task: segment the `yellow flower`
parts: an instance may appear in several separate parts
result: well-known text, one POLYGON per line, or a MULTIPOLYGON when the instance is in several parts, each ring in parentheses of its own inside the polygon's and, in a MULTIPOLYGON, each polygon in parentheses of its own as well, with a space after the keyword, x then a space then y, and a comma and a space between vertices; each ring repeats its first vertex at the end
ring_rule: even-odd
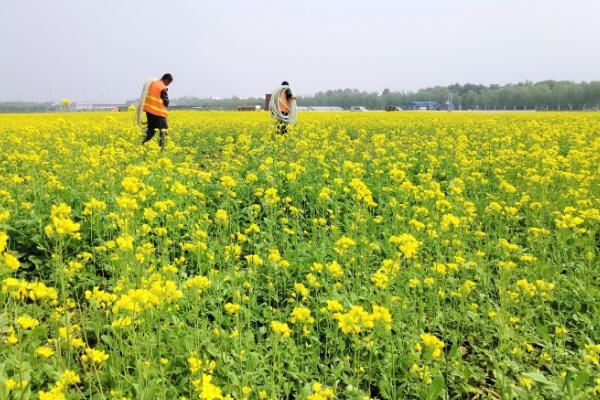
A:
POLYGON ((599 361, 600 351, 600 344, 589 344, 585 346, 586 351, 584 356, 584 360, 594 365, 600 365, 599 361))
POLYGON ((558 336, 565 335, 569 332, 567 328, 566 327, 558 326, 556 327, 555 328, 555 335, 558 336))
POLYGON ((40 323, 39 320, 32 318, 26 315, 22 316, 21 316, 16 319, 17 324, 22 328, 26 330, 29 330, 39 326, 40 323))
POLYGON ((372 275, 371 280, 378 288, 382 289, 386 289, 388 286, 389 279, 388 275, 380 271, 378 271, 372 275))
POLYGON ((286 338, 290 337, 291 333, 291 330, 287 324, 285 323, 280 322, 276 321, 272 321, 271 324, 271 328, 275 333, 280 335, 286 338))
POLYGON ((434 335, 428 333, 424 333, 419 336, 425 346, 432 350, 431 354, 433 358, 440 358, 442 354, 442 350, 445 346, 445 343, 438 338, 434 335))
POLYGON ((340 264, 336 261, 332 261, 332 262, 327 264, 327 271, 332 275, 337 278, 341 278, 344 274, 344 272, 340 264))
POLYGON ((0 254, 4 252, 7 247, 7 245, 9 237, 5 232, 0 232, 0 254))
POLYGON ((390 243, 398 245, 400 250, 406 259, 410 259, 415 257, 420 244, 415 237, 409 234, 403 234, 399 236, 392 236, 388 239, 390 243))
POLYGON ((266 190, 265 191, 263 195, 265 200, 265 204, 270 206, 275 204, 280 201, 280 197, 277 194, 277 189, 275 188, 270 188, 266 190))
POLYGON ((323 400, 332 399, 336 396, 334 396, 334 392, 329 388, 325 388, 322 384, 318 383, 314 383, 311 385, 312 393, 312 394, 307 397, 307 400, 323 400))
POLYGON ((101 350, 97 350, 92 348, 86 348, 85 350, 85 354, 81 356, 82 361, 87 362, 91 362, 95 363, 100 364, 108 360, 109 356, 108 354, 101 350))
POLYGON ((8 378, 4 383, 9 392, 10 391, 16 389, 25 389, 29 383, 30 382, 26 380, 16 381, 14 379, 13 379, 8 378))
POLYGON ((132 318, 127 316, 128 317, 124 317, 118 318, 112 322, 111 326, 113 329, 124 328, 130 326, 133 322, 132 318))
POLYGON ((125 234, 120 235, 115 241, 119 249, 126 250, 133 250, 133 247, 134 239, 131 235, 125 234))
POLYGON ((327 305, 327 310, 330 311, 336 312, 343 311, 344 308, 340 302, 336 300, 328 300, 326 301, 327 305))
POLYGON ((39 391, 38 394, 38 399, 41 400, 66 400, 66 398, 64 394, 60 388, 52 388, 52 389, 46 392, 47 391, 39 391))
POLYGON ((85 206, 82 215, 87 216, 91 215, 95 212, 101 212, 105 210, 106 208, 106 203, 102 201, 92 198, 92 199, 83 205, 85 206))
POLYGON ((212 283, 210 279, 204 276, 200 275, 187 279, 183 285, 184 288, 189 289, 194 289, 200 291, 204 290, 209 287, 212 283))
POLYGON ((207 374, 203 374, 202 379, 192 382, 194 386, 199 393, 200 399, 205 400, 218 400, 223 399, 222 390, 217 386, 212 383, 213 376, 207 374))
POLYGON ((196 352, 192 352, 188 358, 188 362, 189 368, 191 373, 194 374, 199 371, 202 365, 202 360, 198 359, 197 354, 196 352))
POLYGON ((53 288, 48 287, 44 284, 39 282, 28 282, 24 280, 13 278, 7 278, 2 281, 2 293, 7 294, 11 297, 15 298, 18 300, 23 300, 28 299, 34 301, 53 301, 57 299, 57 291, 53 288))
POLYGON ((227 312, 232 315, 237 313, 240 309, 240 305, 236 303, 226 303, 224 307, 227 312))
POLYGON ((73 222, 70 218, 71 208, 62 202, 61 204, 52 206, 51 211, 51 225, 46 226, 45 231, 48 236, 52 236, 55 232, 59 235, 69 235, 76 239, 82 238, 79 232, 80 224, 73 222))
POLYGON ((56 383, 57 387, 63 388, 69 385, 77 384, 81 382, 80 378, 77 373, 71 370, 66 369, 61 375, 60 378, 56 383))
POLYGON ((36 349, 36 354, 44 358, 50 358, 54 353, 54 351, 50 348, 46 346, 41 346, 36 349))
POLYGON ((221 185, 226 188, 229 189, 231 189, 235 187, 237 183, 235 179, 230 176, 226 175, 222 177, 221 178, 221 185))
POLYGON ((348 313, 336 313, 332 316, 338 320, 338 325, 344 334, 357 334, 372 328, 374 325, 372 316, 360 306, 353 306, 348 313))
POLYGON ((253 254, 245 257, 246 261, 251 265, 259 266, 263 265, 263 261, 261 257, 255 254, 253 254))
POLYGON ((338 254, 342 255, 344 254, 350 249, 356 245, 356 242, 350 238, 346 237, 347 236, 342 236, 334 245, 334 249, 338 254))
MULTIPOLYGON (((243 231, 247 234, 251 234, 260 233, 260 228, 257 224, 253 223, 252 223, 243 231)), ((276 251, 278 250, 273 250, 276 251)))
POLYGON ((415 278, 411 278, 408 282, 408 286, 411 288, 417 288, 420 284, 421 283, 419 279, 415 278))
POLYGON ((243 386, 242 389, 242 393, 244 396, 248 396, 252 391, 252 388, 248 386, 243 386))
POLYGON ((353 189, 354 195, 353 194, 354 199, 361 201, 365 203, 370 207, 376 207, 377 203, 373 200, 371 191, 365 183, 357 178, 353 178, 348 186, 353 189))
POLYGON ((271 250, 268 257, 268 260, 272 262, 277 263, 282 260, 282 258, 278 250, 274 249, 276 250, 271 250))
POLYGON ((186 194, 188 193, 188 189, 187 186, 179 182, 175 182, 171 188, 171 192, 181 195, 186 194))
POLYGON ((223 210, 224 209, 220 209, 216 211, 215 216, 215 220, 219 223, 223 224, 227 223, 228 219, 229 219, 227 211, 223 210))
POLYGON ((4 264, 8 269, 12 271, 16 271, 20 266, 20 262, 19 261, 15 256, 10 253, 6 252, 5 254, 4 252, 4 264))
POLYGON ((600 378, 596 378, 595 382, 595 386, 593 390, 594 394, 600 394, 600 378))
POLYGON ((389 331, 391 330, 392 317, 388 309, 383 306, 373 305, 372 317, 373 321, 380 321, 383 323, 386 330, 389 331))
POLYGON ((17 382, 14 380, 12 379, 8 379, 4 382, 6 387, 9 391, 13 389, 17 386, 17 382))
POLYGON ((309 295, 309 291, 304 284, 300 283, 295 283, 294 286, 294 291, 304 297, 306 297, 309 295))
POLYGON ((291 314, 290 322, 294 324, 301 322, 312 324, 316 321, 311 315, 311 311, 307 307, 301 306, 296 306, 293 310, 291 314))
POLYGON ((451 214, 444 214, 442 217, 441 227, 442 231, 447 231, 454 228, 458 228, 460 225, 460 218, 457 217, 451 214))
POLYGON ((524 377, 520 377, 519 380, 519 385, 528 389, 532 387, 534 385, 534 381, 528 378, 524 377))

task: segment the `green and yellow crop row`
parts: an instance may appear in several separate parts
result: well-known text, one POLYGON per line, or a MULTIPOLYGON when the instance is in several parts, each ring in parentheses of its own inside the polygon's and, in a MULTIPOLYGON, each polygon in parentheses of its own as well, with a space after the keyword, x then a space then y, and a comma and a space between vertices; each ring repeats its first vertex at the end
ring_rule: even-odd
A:
POLYGON ((590 399, 600 393, 600 117, 593 113, 495 114, 441 113, 303 113, 288 135, 278 135, 267 113, 216 113, 172 112, 167 148, 162 153, 154 141, 144 147, 130 114, 2 115, 0 124, 0 399, 362 399, 590 399))

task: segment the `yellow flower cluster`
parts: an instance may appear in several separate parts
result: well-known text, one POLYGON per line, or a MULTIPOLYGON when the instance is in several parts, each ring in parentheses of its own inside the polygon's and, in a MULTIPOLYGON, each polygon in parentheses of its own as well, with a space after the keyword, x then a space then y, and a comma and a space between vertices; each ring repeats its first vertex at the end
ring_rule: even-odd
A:
POLYGON ((85 354, 81 355, 81 359, 84 363, 88 362, 93 363, 100 364, 108 360, 109 356, 109 355, 104 352, 104 351, 91 348, 86 348, 85 350, 85 354))
POLYGON ((11 253, 6 250, 9 237, 5 232, 0 232, 0 265, 2 265, 7 269, 12 272, 16 271, 20 267, 20 263, 17 257, 11 253))
POLYGON ((79 240, 81 239, 80 228, 80 224, 75 222, 70 218, 71 214, 71 207, 61 202, 59 205, 52 206, 50 216, 51 224, 47 225, 44 230, 47 235, 51 237, 56 234, 60 236, 69 236, 79 240))
MULTIPOLYGON (((434 358, 441 358, 442 352, 446 344, 434 335, 427 333, 423 333, 419 336, 424 346, 431 351, 431 356, 434 358)), ((419 352, 422 348, 420 343, 417 343, 416 347, 419 352)))
POLYGON ((315 382, 311 384, 311 389, 312 393, 307 397, 307 400, 321 400, 334 399, 335 397, 333 390, 330 388, 324 387, 324 385, 315 382))
POLYGON ((584 359, 588 362, 594 365, 598 366, 600 363, 600 344, 589 344, 585 346, 585 352, 584 359))
POLYGON ((353 191, 353 197, 357 200, 363 202, 370 207, 376 207, 377 203, 373 199, 371 190, 368 187, 363 181, 357 178, 353 178, 349 184, 349 186, 353 191))
POLYGON ((392 317, 388 309, 382 306, 374 305, 372 313, 367 312, 362 306, 353 306, 347 313, 337 312, 331 316, 338 321, 338 325, 344 334, 357 334, 374 329, 376 321, 381 321, 384 327, 387 331, 391 330, 392 317))
POLYGON ((119 296, 112 307, 113 315, 125 310, 133 314, 137 314, 145 310, 150 310, 155 309, 164 304, 168 304, 183 297, 183 293, 178 289, 176 282, 170 280, 166 280, 159 275, 154 275, 146 283, 146 287, 135 289, 131 289, 119 296))
POLYGON ((404 234, 397 236, 391 236, 389 239, 389 243, 397 245, 403 256, 408 259, 414 258, 416 255, 420 245, 419 241, 411 234, 404 234))
POLYGON ((300 323, 313 324, 316 320, 311 316, 311 312, 309 308, 302 306, 297 306, 291 311, 290 322, 294 324, 300 323))
POLYGON ((382 263, 381 267, 371 276, 371 280, 378 288, 384 289, 388 287, 389 281, 394 279, 400 269, 400 264, 390 259, 385 259, 382 263))
POLYGON ((42 391, 38 392, 38 396, 39 400, 66 400, 65 392, 69 386, 77 384, 81 382, 80 376, 73 371, 66 369, 68 370, 63 371, 60 377, 50 389, 49 391, 42 391))
POLYGON ((600 119, 594 113, 305 113, 286 135, 276 135, 268 113, 172 112, 166 148, 161 152, 154 140, 141 147, 139 133, 126 113, 0 115, 3 131, 0 185, 0 352, 6 361, 0 377, 0 398, 62 399, 84 397, 132 400, 139 396, 180 399, 253 399, 308 398, 312 400, 434 397, 440 389, 459 399, 474 395, 472 388, 490 388, 489 376, 505 376, 493 382, 493 391, 509 398, 561 396, 553 391, 589 376, 579 394, 593 398, 600 355, 594 324, 598 257, 597 240, 600 230, 600 139, 600 119), (62 369, 68 365, 82 368, 73 376, 62 369))
POLYGON ((24 330, 28 330, 32 329, 36 327, 40 324, 39 320, 36 319, 26 315, 25 315, 18 317, 16 320, 17 324, 24 330))
POLYGON ((271 328, 276 334, 280 335, 285 338, 289 338, 292 332, 287 323, 283 323, 278 321, 271 321, 271 325, 270 323, 271 328))
POLYGON ((57 293, 56 289, 47 286, 41 282, 28 282, 21 279, 11 278, 7 278, 2 281, 2 293, 19 300, 44 301, 54 302, 57 298, 57 293))

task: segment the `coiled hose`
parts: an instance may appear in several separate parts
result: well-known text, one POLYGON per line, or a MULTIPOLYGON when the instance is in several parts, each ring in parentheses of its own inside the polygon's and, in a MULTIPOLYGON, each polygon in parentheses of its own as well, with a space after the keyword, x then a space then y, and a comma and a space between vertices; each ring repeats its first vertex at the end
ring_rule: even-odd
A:
POLYGON ((287 102, 290 110, 287 116, 281 110, 281 103, 279 100, 282 93, 289 89, 289 86, 279 86, 273 93, 270 100, 269 106, 272 116, 278 121, 282 123, 290 124, 294 124, 296 122, 297 114, 298 114, 297 107, 295 99, 291 99, 287 102))
POLYGON ((147 125, 147 121, 143 118, 144 114, 143 110, 145 101, 151 84, 157 78, 148 78, 144 84, 142 88, 141 94, 136 108, 135 121, 139 127, 141 127, 143 131, 147 125))

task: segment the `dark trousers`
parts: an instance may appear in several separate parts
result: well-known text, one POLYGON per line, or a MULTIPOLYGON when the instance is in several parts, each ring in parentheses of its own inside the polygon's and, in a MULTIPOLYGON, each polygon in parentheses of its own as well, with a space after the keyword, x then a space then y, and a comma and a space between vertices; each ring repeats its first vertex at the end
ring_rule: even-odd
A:
POLYGON ((143 144, 149 141, 153 138, 157 131, 159 132, 159 146, 164 147, 165 143, 166 131, 168 128, 167 118, 163 117, 154 115, 150 113, 146 112, 148 124, 146 135, 142 143, 143 144))
MULTIPOLYGON (((279 133, 280 134, 285 134, 289 131, 287 129, 288 125, 288 124, 284 122, 278 121, 277 125, 279 133)), ((286 116, 289 115, 287 112, 282 112, 282 114, 286 116)))

